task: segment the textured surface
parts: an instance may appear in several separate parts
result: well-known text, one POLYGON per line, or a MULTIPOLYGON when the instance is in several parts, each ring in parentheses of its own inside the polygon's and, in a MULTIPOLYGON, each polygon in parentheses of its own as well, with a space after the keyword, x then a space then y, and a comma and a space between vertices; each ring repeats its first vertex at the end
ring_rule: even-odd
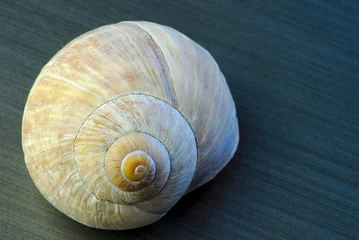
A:
POLYGON ((43 67, 30 92, 23 115, 22 142, 26 165, 35 184, 42 194, 59 210, 75 220, 97 228, 122 230, 147 225, 159 219, 187 192, 199 187, 214 177, 232 158, 237 148, 239 139, 238 124, 234 102, 222 73, 209 53, 187 37, 172 28, 149 22, 131 22, 127 21, 100 27, 78 37, 66 45, 43 67), (142 166, 142 170, 149 170, 149 174, 142 174, 142 178, 130 180, 121 173, 142 166), (138 150, 145 151, 151 159, 145 164, 136 154, 129 158, 130 154, 138 150), (132 132, 141 134, 128 136, 132 132))
POLYGON ((358 60, 359 50, 359 4, 354 1, 282 1, 275 3, 268 1, 232 1, 200 3, 196 1, 171 2, 166 4, 135 1, 118 2, 112 1, 78 1, 72 4, 62 1, 20 1, 0 0, 0 144, 0 239, 169 239, 239 239, 357 239, 359 222, 359 126, 359 64, 358 60), (66 43, 80 34, 102 25, 123 20, 147 20, 172 26, 190 37, 209 50, 223 71, 236 103, 241 129, 241 145, 233 160, 214 180, 186 196, 158 223, 141 229, 122 232, 95 230, 82 226, 55 210, 41 195, 31 180, 25 165, 21 148, 21 121, 23 108, 30 89, 42 66, 66 43))

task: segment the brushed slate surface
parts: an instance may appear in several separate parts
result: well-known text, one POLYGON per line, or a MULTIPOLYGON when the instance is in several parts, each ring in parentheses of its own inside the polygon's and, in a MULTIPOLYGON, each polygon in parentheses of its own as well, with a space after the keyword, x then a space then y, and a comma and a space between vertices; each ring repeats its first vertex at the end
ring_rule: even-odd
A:
POLYGON ((342 1, 304 1, 300 0, 272 1, 95 1, 0 0, 0 211, 0 239, 247 239, 359 239, 359 62, 359 2, 354 0, 342 1), (91 229, 73 221, 53 208, 41 195, 31 180, 24 163, 21 141, 21 125, 23 108, 30 89, 42 66, 69 41, 88 30, 107 24, 125 20, 147 20, 171 26, 189 36, 211 52, 225 75, 236 103, 241 130, 241 140, 240 147, 232 161, 214 180, 185 197, 160 222, 140 229, 120 232, 91 229))

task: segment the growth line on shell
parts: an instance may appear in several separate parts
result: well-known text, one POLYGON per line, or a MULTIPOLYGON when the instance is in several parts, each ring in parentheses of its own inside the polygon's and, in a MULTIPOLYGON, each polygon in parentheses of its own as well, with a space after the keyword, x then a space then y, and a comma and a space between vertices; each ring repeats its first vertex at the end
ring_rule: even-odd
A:
MULTIPOLYGON (((75 164, 77 174, 79 172, 78 169, 77 163, 75 160, 75 143, 77 139, 79 133, 82 129, 84 125, 91 115, 97 110, 103 106, 110 102, 114 102, 115 101, 130 95, 139 96, 147 96, 158 100, 165 103, 170 107, 174 109, 185 120, 187 124, 190 128, 194 137, 194 139, 196 143, 196 169, 198 165, 198 157, 197 140, 193 130, 191 126, 187 120, 180 112, 177 108, 171 105, 171 104, 164 100, 151 95, 146 94, 142 93, 128 93, 130 94, 125 94, 104 102, 96 108, 89 114, 87 116, 81 125, 79 129, 73 142, 73 154, 72 158, 75 164)), ((119 203, 115 203, 111 201, 107 200, 101 199, 101 201, 106 201, 113 204, 128 205, 134 205, 148 201, 152 199, 158 195, 166 185, 168 183, 165 183, 161 188, 155 195, 137 202, 135 203, 125 203, 127 204, 119 203)), ((165 148, 168 153, 170 153, 169 152, 166 146, 154 136, 148 133, 147 133, 140 131, 131 131, 131 132, 127 132, 123 134, 116 138, 116 139, 111 145, 118 139, 122 136, 123 136, 132 132, 140 132, 144 133, 158 140, 165 148)), ((85 183, 81 174, 79 174, 79 178, 84 184, 87 190, 91 193, 98 199, 100 199, 95 193, 91 191, 87 185, 85 183)), ((105 162, 106 154, 103 158, 103 162, 105 162)), ((107 173, 106 175, 107 179, 111 182, 110 178, 109 180, 107 173)), ((106 148, 106 153, 108 152, 107 151, 110 147, 106 148)), ((171 166, 169 175, 170 177, 171 171, 171 166)), ((103 166, 107 166, 104 163, 103 166)), ((194 171, 193 175, 196 172, 194 171)), ((144 187, 147 188, 148 186, 144 187)))
POLYGON ((160 53, 162 58, 165 60, 164 63, 169 74, 168 75, 171 81, 171 89, 173 93, 174 108, 175 106, 177 109, 177 100, 176 93, 174 87, 174 82, 172 78, 171 72, 168 65, 167 61, 162 49, 161 48, 158 44, 154 39, 150 33, 139 25, 139 24, 133 22, 132 22, 127 23, 131 25, 135 25, 135 26, 143 31, 148 34, 151 39, 151 40, 159 50, 160 53))

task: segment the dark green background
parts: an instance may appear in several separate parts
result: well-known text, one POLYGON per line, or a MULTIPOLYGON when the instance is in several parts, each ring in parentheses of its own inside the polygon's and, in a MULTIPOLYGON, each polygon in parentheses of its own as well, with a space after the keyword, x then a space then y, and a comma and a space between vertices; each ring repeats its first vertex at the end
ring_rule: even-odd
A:
POLYGON ((359 2, 353 0, 341 1, 292 1, 107 1, 90 1, 0 0, 0 209, 0 239, 231 239, 359 239, 359 106, 359 2), (21 146, 21 125, 23 108, 30 89, 42 66, 69 41, 88 30, 107 24, 126 20, 146 20, 170 26, 184 33, 204 47, 214 56, 227 79, 236 104, 241 130, 241 140, 240 147, 230 164, 214 180, 185 197, 159 222, 140 229, 120 232, 91 229, 71 220, 59 212, 46 201, 35 187, 26 169, 21 146))

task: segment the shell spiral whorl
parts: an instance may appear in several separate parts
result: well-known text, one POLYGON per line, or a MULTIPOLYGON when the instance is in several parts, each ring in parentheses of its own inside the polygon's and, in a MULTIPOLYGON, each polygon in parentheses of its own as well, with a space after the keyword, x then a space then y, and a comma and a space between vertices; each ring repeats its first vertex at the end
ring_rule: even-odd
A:
POLYGON ((150 199, 154 197, 161 198, 161 193, 166 198, 173 197, 172 201, 177 202, 178 195, 166 195, 167 190, 163 189, 166 184, 174 187, 183 194, 186 189, 183 183, 184 179, 191 180, 195 169, 197 151, 194 136, 190 127, 177 110, 161 100, 145 95, 130 94, 105 103, 92 112, 81 127, 74 142, 74 157, 79 175, 86 186, 97 198, 111 202, 128 205, 134 204, 148 200, 145 205, 150 208, 153 213, 161 212, 156 201, 153 207, 150 199), (178 161, 180 164, 176 165, 170 164, 178 161), (168 178, 172 171, 172 180, 168 178), (177 148, 182 144, 184 148, 177 148), (178 181, 177 177, 183 179, 178 181))
POLYGON ((107 229, 130 229, 150 224, 161 218, 186 193, 198 187, 213 178, 232 158, 239 142, 238 125, 234 103, 223 75, 209 53, 184 35, 171 28, 148 22, 122 22, 93 30, 73 40, 57 53, 41 71, 30 93, 25 107, 23 121, 23 146, 26 165, 37 187, 49 202, 62 212, 77 221, 92 227, 107 229))

